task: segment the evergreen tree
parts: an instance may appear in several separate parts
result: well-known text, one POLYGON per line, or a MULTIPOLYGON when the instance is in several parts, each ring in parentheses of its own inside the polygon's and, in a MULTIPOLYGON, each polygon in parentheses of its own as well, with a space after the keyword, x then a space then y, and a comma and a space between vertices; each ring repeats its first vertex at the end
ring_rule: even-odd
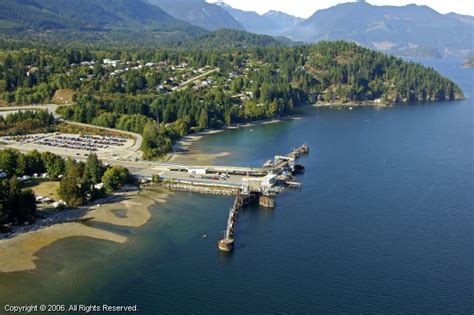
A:
POLYGON ((85 182, 89 182, 93 185, 100 183, 103 173, 103 167, 101 162, 98 158, 96 154, 90 154, 88 157, 84 167, 83 180, 85 182))

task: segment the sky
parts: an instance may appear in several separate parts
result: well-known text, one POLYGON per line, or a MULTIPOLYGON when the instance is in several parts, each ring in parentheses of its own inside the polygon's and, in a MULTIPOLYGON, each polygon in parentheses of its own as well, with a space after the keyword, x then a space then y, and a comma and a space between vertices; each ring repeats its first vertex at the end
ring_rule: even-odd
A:
MULTIPOLYGON (((305 18, 310 17, 317 9, 324 9, 335 5, 339 3, 348 2, 355 2, 348 0, 222 0, 234 8, 255 11, 261 14, 271 10, 276 10, 285 12, 297 16, 305 18)), ((374 5, 395 5, 399 6, 414 3, 420 5, 427 5, 441 13, 455 12, 461 14, 474 15, 474 0, 368 0, 368 2, 374 5)), ((221 0, 208 0, 208 2, 216 2, 221 0)))

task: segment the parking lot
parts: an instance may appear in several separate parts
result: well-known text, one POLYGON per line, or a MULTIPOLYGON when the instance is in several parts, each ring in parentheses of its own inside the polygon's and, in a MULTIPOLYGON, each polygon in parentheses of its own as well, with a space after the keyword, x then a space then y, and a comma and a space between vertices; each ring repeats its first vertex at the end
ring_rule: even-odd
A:
POLYGON ((132 149, 135 143, 135 140, 127 138, 115 136, 82 135, 72 134, 50 133, 48 134, 41 134, 7 137, 1 137, 0 142, 4 142, 5 146, 18 149, 21 151, 31 151, 36 149, 40 152, 48 151, 60 155, 65 155, 73 157, 83 157, 93 153, 97 154, 101 158, 106 159, 119 160, 128 153, 133 153, 132 149))

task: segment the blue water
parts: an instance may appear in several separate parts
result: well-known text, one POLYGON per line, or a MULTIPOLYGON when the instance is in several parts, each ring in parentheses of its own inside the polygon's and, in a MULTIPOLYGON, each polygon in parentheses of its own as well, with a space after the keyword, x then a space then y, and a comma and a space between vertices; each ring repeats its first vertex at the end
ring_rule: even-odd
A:
MULTIPOLYGON (((121 229, 131 240, 125 246, 78 238, 58 242, 41 252, 40 266, 36 274, 0 275, 0 292, 8 298, 16 297, 18 301, 44 301, 62 303, 136 304, 145 313, 439 313, 472 314, 474 285, 474 123, 473 100, 455 102, 387 108, 312 109, 300 120, 229 131, 205 138, 195 148, 207 152, 232 152, 230 156, 217 160, 217 164, 259 165, 274 154, 283 153, 306 140, 312 152, 300 161, 306 166, 306 173, 298 179, 304 183, 303 190, 287 191, 277 197, 277 209, 270 210, 254 206, 240 213, 237 229, 236 250, 231 254, 220 254, 215 245, 224 228, 232 198, 177 193, 165 204, 155 205, 150 223, 139 229, 121 229), (26 292, 24 298, 18 298, 18 292, 26 292)), ((433 67, 458 83, 469 98, 474 95, 474 71, 461 68, 461 62, 450 60, 418 60, 433 67)))

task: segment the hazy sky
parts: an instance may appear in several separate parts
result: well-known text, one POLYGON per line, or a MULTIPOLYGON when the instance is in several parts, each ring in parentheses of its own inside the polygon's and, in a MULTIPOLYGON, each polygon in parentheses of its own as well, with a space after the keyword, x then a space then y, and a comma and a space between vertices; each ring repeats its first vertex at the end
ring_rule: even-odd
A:
MULTIPOLYGON (((270 10, 278 10, 297 16, 306 18, 313 14, 316 10, 330 7, 339 3, 352 2, 348 0, 344 1, 345 0, 224 0, 224 2, 236 8, 255 11, 260 13, 264 13, 270 10)), ((421 5, 427 5, 441 13, 445 13, 454 12, 462 14, 474 15, 474 0, 368 0, 368 2, 374 5, 404 5, 414 3, 421 5)), ((219 0, 208 0, 208 2, 216 2, 219 0)))

